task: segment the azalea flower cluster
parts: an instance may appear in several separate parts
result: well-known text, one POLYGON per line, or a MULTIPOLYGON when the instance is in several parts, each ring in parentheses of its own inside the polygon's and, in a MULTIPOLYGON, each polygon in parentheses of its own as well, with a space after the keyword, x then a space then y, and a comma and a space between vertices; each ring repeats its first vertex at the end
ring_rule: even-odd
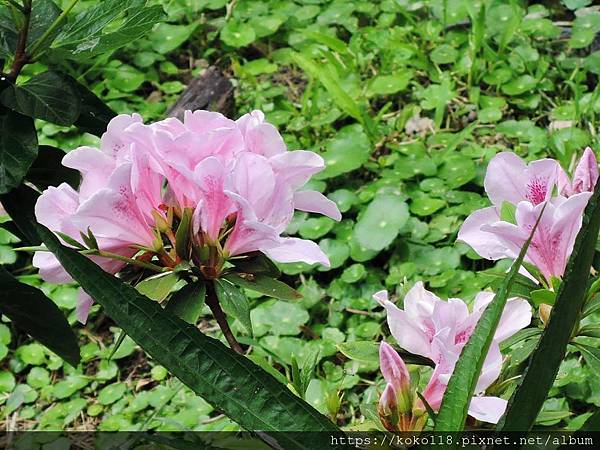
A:
MULTIPOLYGON (((378 410, 383 424, 389 431, 421 431, 427 420, 427 407, 438 410, 451 375, 462 350, 466 344, 483 312, 495 295, 490 292, 480 292, 475 299, 473 309, 470 313, 467 305, 462 299, 452 298, 445 301, 425 289, 422 282, 418 282, 404 297, 404 309, 399 309, 394 303, 390 302, 386 291, 377 292, 373 297, 386 309, 389 331, 403 350, 431 359, 435 366, 432 375, 422 395, 428 405, 416 396, 416 386, 411 384, 409 371, 398 353, 386 342, 380 343, 380 367, 387 384, 380 398, 378 410)), ((475 419, 496 424, 506 409, 507 402, 502 398, 482 395, 500 375, 502 360, 499 344, 530 324, 532 316, 531 306, 524 300, 519 298, 511 298, 507 302, 483 365, 476 387, 475 396, 471 399, 468 414, 475 419)))
MULTIPOLYGON (((183 121, 173 118, 145 125, 139 115, 120 115, 113 119, 101 139, 100 148, 81 147, 64 156, 63 165, 80 171, 82 180, 78 191, 65 183, 45 190, 36 204, 35 212, 37 220, 58 234, 66 244, 85 246, 92 242, 97 251, 89 252, 90 257, 106 271, 115 274, 127 266, 127 259, 157 263, 170 270, 186 260, 200 269, 206 278, 216 278, 229 258, 258 251, 279 262, 330 263, 323 251, 312 241, 282 236, 296 209, 323 214, 340 221, 340 213, 335 203, 318 192, 303 188, 311 176, 324 168, 324 160, 311 151, 289 151, 275 127, 265 121, 262 111, 254 111, 234 121, 218 113, 205 111, 187 111, 183 121), (179 225, 185 220, 189 221, 189 231, 184 238, 191 243, 184 252, 176 251, 179 225)), ((51 253, 38 251, 32 260, 45 280, 57 283, 69 282, 71 278, 51 253)), ((92 300, 84 294, 80 298, 77 317, 84 322, 92 300)))
POLYGON ((578 232, 581 227, 584 210, 598 180, 598 164, 592 149, 586 148, 570 179, 558 162, 552 159, 540 159, 527 164, 514 153, 506 152, 499 153, 490 161, 483 186, 493 205, 474 212, 466 219, 459 232, 458 239, 469 245, 482 257, 491 260, 506 258, 515 259, 528 238, 543 208, 545 209, 524 260, 536 267, 542 275, 542 282, 552 287, 552 278, 562 278, 578 232))

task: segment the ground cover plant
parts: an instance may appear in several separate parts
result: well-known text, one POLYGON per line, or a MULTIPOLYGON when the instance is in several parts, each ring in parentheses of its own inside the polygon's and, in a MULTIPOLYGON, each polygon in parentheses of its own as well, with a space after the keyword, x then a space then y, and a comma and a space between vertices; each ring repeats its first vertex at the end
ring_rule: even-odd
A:
MULTIPOLYGON (((5 209, 0 226, 0 400, 2 427, 8 430, 330 430, 452 431, 475 427, 504 430, 573 430, 592 425, 600 402, 597 247, 600 214, 597 197, 597 115, 600 111, 600 8, 585 0, 547 2, 442 0, 436 1, 172 1, 0 0, 0 201, 5 209), (167 119, 168 111, 190 82, 210 66, 218 67, 234 84, 235 106, 225 113, 201 111, 167 119), (228 394, 234 386, 243 402, 228 394)), ((316 448, 301 438, 285 437, 284 448, 316 448)))

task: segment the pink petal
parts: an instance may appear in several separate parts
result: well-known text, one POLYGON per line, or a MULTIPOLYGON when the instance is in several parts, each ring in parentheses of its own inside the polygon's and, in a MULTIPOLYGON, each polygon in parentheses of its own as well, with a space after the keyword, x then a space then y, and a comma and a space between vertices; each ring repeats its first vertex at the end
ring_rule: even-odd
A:
POLYGON ((491 344, 483 364, 481 372, 476 385, 475 394, 483 392, 500 376, 502 365, 502 356, 497 342, 493 341, 491 344))
POLYGON ((251 152, 268 157, 286 152, 287 148, 281 136, 275 127, 264 120, 264 114, 260 111, 256 110, 239 118, 236 123, 243 135, 246 147, 251 152))
POLYGON ((109 178, 115 167, 115 160, 109 155, 91 147, 80 147, 68 153, 63 157, 62 164, 67 167, 77 170, 82 173, 82 181, 79 190, 82 199, 86 199, 102 188, 106 187, 109 178))
POLYGON ((113 118, 107 126, 107 130, 103 135, 101 139, 101 150, 112 158, 118 162, 122 162, 123 160, 127 159, 130 148, 131 141, 124 131, 133 124, 142 123, 144 122, 139 114, 134 114, 132 115, 119 115, 113 118))
POLYGON ((82 289, 80 289, 78 295, 76 309, 76 314, 77 320, 82 324, 86 324, 87 320, 91 307, 93 304, 93 299, 82 289))
POLYGON ((512 152, 501 152, 493 157, 488 166, 484 182, 484 186, 489 198, 496 207, 500 208, 503 202, 507 201, 515 204, 523 200, 525 195, 524 188, 527 182, 525 171, 526 171, 526 164, 522 159, 512 152))
POLYGON ((81 230, 91 229, 96 238, 104 238, 121 241, 125 243, 152 246, 154 239, 151 227, 147 224, 137 205, 135 197, 131 189, 131 164, 124 164, 114 171, 110 181, 111 187, 99 191, 83 203, 72 219, 73 223, 81 230))
POLYGON ((275 171, 290 185, 293 191, 305 185, 312 175, 323 170, 325 166, 323 158, 317 154, 310 151, 299 150, 297 151, 291 151, 279 154, 269 159, 275 171))
POLYGON ((382 290, 373 297, 386 309, 387 315, 387 321, 391 333, 402 348, 412 353, 421 355, 426 357, 430 357, 431 353, 430 339, 427 335, 411 317, 404 311, 398 308, 386 298, 388 296, 384 295, 382 290))
POLYGON ((53 231, 59 231, 77 239, 79 238, 78 230, 72 224, 70 220, 72 215, 74 214, 79 206, 79 195, 69 184, 63 183, 57 187, 48 187, 41 195, 36 202, 35 209, 36 220, 53 231))
POLYGON ((394 349, 390 345, 383 341, 382 340, 379 351, 380 359, 380 369, 382 374, 387 382, 393 385, 395 389, 399 391, 407 388, 410 384, 410 376, 407 368, 402 359, 394 349))
POLYGON ((322 194, 316 191, 312 191, 302 191, 294 193, 294 207, 299 210, 323 214, 337 221, 340 221, 342 217, 336 203, 326 197, 322 194))
POLYGON ((480 421, 497 424, 505 411, 508 403, 506 400, 496 397, 473 397, 470 402, 468 414, 472 417, 480 421))
POLYGON ((195 178, 199 187, 202 191, 202 205, 196 209, 200 216, 200 225, 211 241, 215 242, 218 238, 220 230, 228 214, 232 212, 233 203, 229 197, 224 193, 224 185, 226 181, 227 173, 225 167, 214 157, 209 157, 196 166, 195 172, 195 178))
POLYGON ((316 243, 312 241, 295 238, 282 238, 281 243, 272 247, 261 249, 267 256, 276 261, 282 263, 301 262, 312 265, 318 263, 326 267, 330 267, 329 259, 316 243))
POLYGON ((595 155, 593 151, 590 147, 587 147, 584 152, 574 172, 572 187, 573 187, 573 193, 589 192, 593 192, 595 186, 598 179, 598 163, 595 155))
POLYGON ((219 128, 228 128, 232 129, 236 127, 236 122, 227 118, 221 113, 202 110, 195 111, 184 111, 184 124, 186 129, 194 133, 201 134, 206 133, 219 128))
POLYGON ((467 217, 458 234, 457 240, 464 242, 472 248, 478 254, 485 259, 496 260, 506 257, 506 249, 500 240, 494 234, 481 230, 482 226, 492 224, 501 220, 495 207, 489 207, 475 211, 467 217))
POLYGON ((71 277, 61 265, 57 258, 52 253, 48 252, 39 251, 34 253, 32 262, 33 266, 39 269, 39 273, 43 280, 52 283, 60 284, 74 281, 71 277))

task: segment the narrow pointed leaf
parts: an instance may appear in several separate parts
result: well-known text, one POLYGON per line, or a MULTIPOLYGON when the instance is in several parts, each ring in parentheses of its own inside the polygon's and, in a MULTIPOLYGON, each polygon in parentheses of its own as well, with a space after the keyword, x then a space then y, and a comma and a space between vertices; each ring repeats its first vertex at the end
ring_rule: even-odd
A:
POLYGON ((516 276, 544 211, 543 209, 530 235, 490 304, 484 310, 469 340, 463 349, 448 383, 436 420, 434 431, 447 432, 462 431, 465 425, 468 409, 484 362, 516 276))
POLYGON ((586 208, 581 229, 577 237, 560 287, 547 325, 515 392, 509 402, 505 416, 498 425, 498 431, 527 431, 533 426, 557 374, 560 365, 563 360, 572 332, 580 317, 584 305, 589 276, 600 226, 600 191, 598 185, 586 208))
POLYGON ((46 297, 42 291, 31 286, 21 283, 0 265, 0 309, 3 314, 10 318, 15 325, 43 344, 73 366, 78 366, 80 355, 77 340, 68 322, 56 304, 46 297))
POLYGON ((21 115, 12 111, 0 112, 0 193, 6 193, 19 185, 37 156, 38 141, 33 119, 21 115))
POLYGON ((311 406, 294 395, 289 389, 247 358, 232 351, 219 341, 203 334, 200 330, 169 313, 117 278, 105 272, 86 257, 61 245, 55 236, 44 227, 38 226, 38 232, 46 244, 55 254, 63 266, 104 309, 109 316, 156 361, 168 369, 185 384, 212 405, 249 430, 263 430, 259 435, 282 448, 294 450, 321 448, 323 438, 316 434, 270 433, 283 430, 304 431, 326 431, 334 435, 340 433, 339 429, 311 406))

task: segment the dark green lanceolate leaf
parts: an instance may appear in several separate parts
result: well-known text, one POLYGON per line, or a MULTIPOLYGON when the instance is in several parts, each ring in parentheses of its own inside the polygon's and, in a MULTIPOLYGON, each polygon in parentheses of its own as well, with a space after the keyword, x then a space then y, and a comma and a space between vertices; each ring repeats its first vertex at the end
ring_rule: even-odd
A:
POLYGON ((239 320, 248 333, 253 334, 252 327, 249 302, 245 295, 232 283, 223 279, 216 279, 214 283, 215 291, 220 304, 225 313, 239 320))
POLYGON ((591 372, 596 374, 600 373, 600 349, 594 347, 589 345, 578 343, 573 344, 580 352, 589 368, 591 372))
POLYGON ((57 148, 43 145, 38 147, 38 154, 36 159, 31 166, 27 175, 26 179, 42 190, 50 186, 57 186, 64 182, 76 189, 80 181, 80 175, 78 171, 69 168, 62 165, 62 159, 66 153, 57 148))
POLYGON ((400 230, 406 223, 409 217, 408 207, 402 199, 394 195, 382 195, 377 197, 369 205, 364 213, 359 219, 355 227, 355 237, 360 244, 368 249, 380 251, 392 243, 398 234, 400 230))
POLYGON ((464 427, 470 402, 474 392, 482 367, 509 296, 514 279, 519 270, 543 212, 543 209, 528 239, 523 246, 519 254, 490 304, 486 307, 467 343, 464 347, 449 380, 435 423, 434 431, 446 432, 461 431, 464 427))
MULTIPOLYGON (((287 430, 294 431, 327 431, 334 434, 341 433, 335 425, 270 375, 245 357, 232 351, 219 341, 203 334, 200 330, 163 310, 160 306, 144 297, 131 287, 105 272, 86 257, 61 245, 55 236, 44 227, 38 226, 38 232, 47 246, 57 257, 63 266, 104 309, 109 316, 154 359, 169 370, 196 393, 248 430, 262 430, 262 436, 271 432, 287 430)), ((289 433, 271 434, 265 438, 275 442, 283 449, 319 449, 320 436, 289 433)))
POLYGON ((258 274, 254 275, 250 278, 244 278, 234 273, 231 273, 224 276, 225 279, 241 287, 255 291, 271 297, 283 300, 299 300, 303 295, 286 284, 280 281, 265 275, 258 274))
POLYGON ((32 119, 23 116, 15 112, 9 111, 2 114, 0 111, 0 194, 6 193, 19 185, 37 156, 37 150, 38 146, 36 130, 32 119))
POLYGON ((75 92, 63 78, 55 72, 47 71, 33 77, 21 85, 14 85, 4 90, 0 96, 0 101, 7 107, 28 117, 45 120, 60 125, 68 126, 73 124, 80 115, 80 104, 75 92))
POLYGON ((165 310, 173 314, 191 324, 195 324, 200 316, 205 302, 206 288, 205 284, 200 282, 192 283, 186 285, 172 295, 167 304, 165 310))
POLYGON ((10 318, 17 327, 25 331, 72 365, 76 367, 80 359, 79 349, 76 338, 66 319, 58 307, 39 290, 31 286, 22 284, 0 265, 0 309, 3 314, 10 318))
POLYGON ((498 431, 527 431, 532 427, 553 383, 563 358, 573 330, 577 323, 584 305, 589 275, 600 225, 600 190, 597 187, 586 208, 582 226, 575 243, 547 325, 515 392, 509 402, 505 416, 498 425, 498 431))

